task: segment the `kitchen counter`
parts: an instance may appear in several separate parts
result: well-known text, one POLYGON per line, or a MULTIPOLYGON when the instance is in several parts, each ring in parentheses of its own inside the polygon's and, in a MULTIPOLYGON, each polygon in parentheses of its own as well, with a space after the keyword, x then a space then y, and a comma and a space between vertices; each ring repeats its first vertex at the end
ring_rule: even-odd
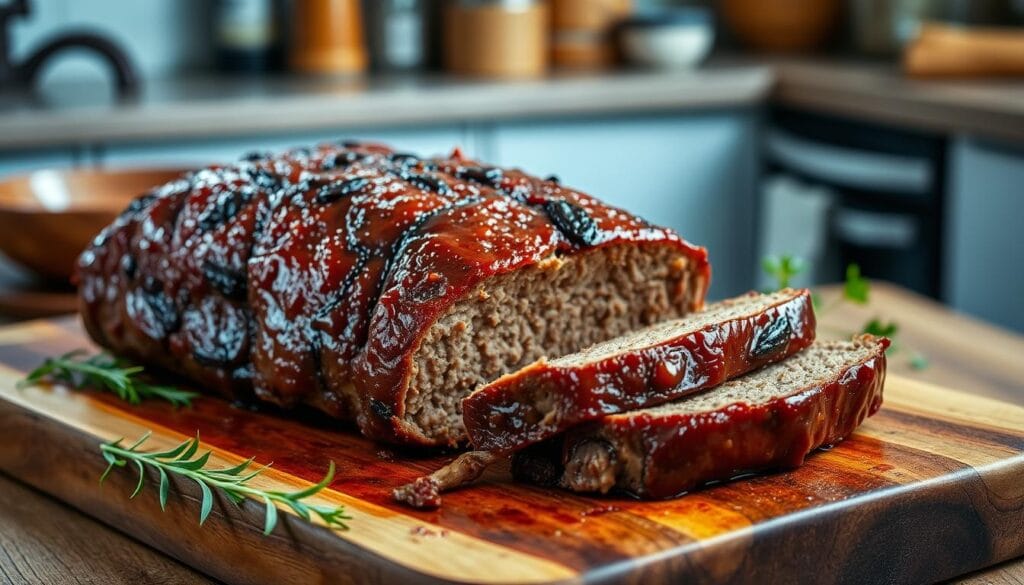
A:
MULTIPOLYGON (((98 582, 115 584, 162 583, 212 583, 207 578, 166 556, 10 478, 0 475, 0 562, 0 581, 61 583, 98 582)), ((1022 404, 1024 400, 1020 380, 1024 378, 1024 362, 1015 358, 1024 352, 1024 338, 959 315, 914 293, 883 283, 873 283, 870 306, 860 306, 847 303, 831 304, 841 291, 839 286, 822 287, 822 306, 832 306, 820 314, 819 329, 821 336, 845 336, 871 315, 897 319, 900 327, 899 340, 904 346, 926 354, 932 363, 925 371, 911 369, 905 348, 891 355, 891 371, 913 378, 971 390, 979 395, 1022 404)), ((1024 559, 1017 559, 956 580, 962 584, 1021 583, 1024 578, 1024 559)))
POLYGON ((772 77, 769 69, 759 66, 737 66, 671 73, 636 72, 578 75, 556 75, 538 81, 472 81, 442 77, 396 77, 323 80, 310 78, 246 79, 189 78, 149 81, 137 101, 111 105, 106 92, 94 86, 48 87, 45 100, 29 102, 22 96, 0 96, 0 149, 60 146, 71 144, 206 138, 309 130, 422 126, 452 123, 668 111, 757 105, 768 95, 772 77))
POLYGON ((770 99, 784 105, 940 133, 966 134, 1024 142, 1024 81, 935 81, 906 79, 894 65, 820 60, 759 60, 718 58, 706 67, 690 72, 625 71, 595 74, 556 74, 544 79, 524 81, 475 81, 441 76, 326 79, 284 77, 267 79, 190 77, 147 81, 138 100, 112 105, 107 88, 97 84, 48 87, 43 97, 31 100, 23 95, 0 95, 0 150, 106 144, 139 141, 151 142, 307 131, 421 126, 511 120, 654 113, 758 106, 770 99))
POLYGON ((774 83, 772 95, 776 103, 801 109, 818 111, 859 120, 868 120, 901 127, 947 134, 964 134, 1020 142, 1024 141, 1024 80, 928 80, 907 78, 894 65, 863 63, 835 63, 823 60, 807 61, 775 61, 772 67, 774 83))

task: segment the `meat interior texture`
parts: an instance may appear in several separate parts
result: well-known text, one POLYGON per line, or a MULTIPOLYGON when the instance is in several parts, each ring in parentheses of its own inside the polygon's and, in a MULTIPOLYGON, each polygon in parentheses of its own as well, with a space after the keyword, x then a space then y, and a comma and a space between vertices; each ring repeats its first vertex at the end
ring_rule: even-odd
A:
POLYGON ((80 303, 85 326, 96 341, 117 353, 188 376, 204 387, 231 398, 255 398, 286 406, 309 404, 339 418, 356 420, 364 433, 379 440, 418 445, 451 445, 465 440, 457 405, 476 385, 543 355, 558 356, 638 327, 701 308, 710 274, 706 252, 666 230, 553 181, 467 159, 456 150, 450 157, 424 159, 379 145, 342 142, 272 154, 252 153, 236 163, 196 171, 139 197, 81 254, 78 269, 80 303))
POLYGON ((692 294, 701 287, 687 281, 688 272, 671 249, 647 250, 635 247, 614 247, 589 252, 572 258, 552 261, 493 280, 452 307, 427 333, 413 358, 413 382, 406 399, 406 419, 440 441, 457 441, 465 437, 461 400, 476 388, 540 358, 563 355, 644 326, 684 314, 693 304, 692 294))
POLYGON ((725 480, 747 472, 799 465, 812 449, 844 439, 866 418, 880 409, 885 375, 885 350, 890 343, 885 339, 862 335, 850 342, 817 342, 805 351, 705 392, 659 406, 616 415, 572 429, 559 437, 518 452, 512 465, 516 477, 536 483, 556 485, 578 492, 606 492, 617 489, 644 498, 671 498, 711 480, 725 480))
POLYGON ((570 367, 607 358, 628 351, 661 343, 667 338, 675 337, 692 333, 714 324, 729 321, 761 311, 799 295, 795 290, 788 289, 764 295, 751 294, 714 303, 701 312, 692 314, 683 319, 663 321, 647 327, 633 330, 626 334, 589 347, 579 352, 567 355, 551 360, 551 365, 558 367, 570 367))
POLYGON ((805 349, 815 338, 815 323, 810 292, 787 289, 770 294, 752 293, 710 305, 704 311, 633 330, 623 335, 554 360, 540 360, 480 387, 462 402, 463 416, 467 434, 477 450, 510 451, 543 440, 574 425, 612 414, 657 405, 708 388, 805 349))

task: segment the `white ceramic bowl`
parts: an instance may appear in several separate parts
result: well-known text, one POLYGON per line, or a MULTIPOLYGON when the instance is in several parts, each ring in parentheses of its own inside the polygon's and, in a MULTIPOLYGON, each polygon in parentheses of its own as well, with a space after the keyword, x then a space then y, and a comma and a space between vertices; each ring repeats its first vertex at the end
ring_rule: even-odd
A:
POLYGON ((620 28, 620 40, 625 58, 631 63, 641 66, 668 69, 683 69, 696 67, 707 57, 713 45, 714 33, 710 17, 702 11, 694 9, 683 12, 667 10, 662 16, 652 15, 631 19, 623 22, 620 28))

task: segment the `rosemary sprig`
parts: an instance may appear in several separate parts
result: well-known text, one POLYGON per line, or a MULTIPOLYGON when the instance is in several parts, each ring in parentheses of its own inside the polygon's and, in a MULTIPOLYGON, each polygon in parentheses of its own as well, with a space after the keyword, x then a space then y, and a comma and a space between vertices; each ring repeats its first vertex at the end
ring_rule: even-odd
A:
POLYGON ((315 514, 331 529, 348 530, 345 520, 351 520, 342 506, 322 506, 305 504, 303 500, 320 492, 330 484, 335 474, 335 464, 331 462, 327 473, 321 481, 305 489, 289 492, 261 489, 250 485, 250 481, 266 470, 270 464, 253 468, 253 457, 233 467, 212 469, 206 468, 212 452, 199 453, 199 436, 187 440, 170 450, 161 452, 146 452, 138 450, 151 435, 147 432, 130 446, 122 446, 123 439, 101 444, 101 453, 109 465, 100 478, 101 484, 115 467, 126 467, 131 462, 137 467, 139 476, 137 485, 130 497, 134 498, 143 490, 147 467, 157 471, 159 478, 158 496, 161 509, 165 509, 170 487, 169 473, 197 482, 202 493, 199 523, 203 524, 211 512, 213 504, 213 488, 219 489, 234 505, 240 505, 249 495, 265 503, 264 535, 270 535, 277 523, 277 504, 286 505, 307 522, 315 514))
POLYGON ((113 393, 128 403, 137 404, 143 399, 156 398, 165 400, 176 406, 190 406, 192 398, 197 397, 196 393, 182 390, 172 386, 148 384, 140 380, 138 376, 144 369, 140 366, 134 366, 122 360, 106 354, 87 356, 85 350, 76 350, 58 357, 48 358, 38 367, 28 374, 18 385, 23 387, 37 383, 45 379, 64 383, 76 388, 95 388, 113 393))

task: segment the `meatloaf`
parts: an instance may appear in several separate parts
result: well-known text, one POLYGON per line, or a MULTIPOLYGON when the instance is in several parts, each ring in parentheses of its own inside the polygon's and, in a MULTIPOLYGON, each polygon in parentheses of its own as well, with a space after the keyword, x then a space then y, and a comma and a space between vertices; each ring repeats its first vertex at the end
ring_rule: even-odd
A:
POLYGON ((464 423, 473 446, 479 450, 509 451, 548 438, 577 424, 613 414, 660 404, 723 382, 804 349, 814 341, 815 324, 810 291, 787 289, 769 294, 752 293, 710 305, 706 310, 683 318, 662 322, 554 360, 542 359, 486 385, 469 395, 462 403, 464 423))
POLYGON ((519 479, 546 485, 555 485, 577 492, 607 492, 615 489, 643 498, 669 498, 713 480, 725 480, 748 472, 800 465, 812 449, 840 441, 881 407, 888 340, 865 335, 848 342, 819 342, 800 354, 699 394, 653 408, 614 415, 575 428, 562 435, 518 452, 513 458, 513 474, 519 479))
POLYGON ((425 159, 377 145, 343 142, 273 154, 253 153, 234 164, 197 170, 137 198, 82 254, 77 268, 81 313, 91 337, 118 354, 174 371, 232 399, 256 398, 284 406, 311 405, 341 419, 354 419, 366 435, 383 441, 430 446, 455 445, 465 440, 460 403, 476 387, 545 356, 558 356, 702 308, 710 274, 706 251, 661 228, 549 179, 483 164, 454 152, 448 157, 425 159))

